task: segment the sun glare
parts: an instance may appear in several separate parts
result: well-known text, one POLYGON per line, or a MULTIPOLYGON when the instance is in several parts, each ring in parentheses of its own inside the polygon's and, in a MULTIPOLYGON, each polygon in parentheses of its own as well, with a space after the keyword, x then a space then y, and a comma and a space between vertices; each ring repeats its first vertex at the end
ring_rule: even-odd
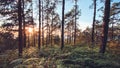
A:
POLYGON ((29 33, 32 33, 33 31, 33 29, 29 27, 28 30, 29 33))

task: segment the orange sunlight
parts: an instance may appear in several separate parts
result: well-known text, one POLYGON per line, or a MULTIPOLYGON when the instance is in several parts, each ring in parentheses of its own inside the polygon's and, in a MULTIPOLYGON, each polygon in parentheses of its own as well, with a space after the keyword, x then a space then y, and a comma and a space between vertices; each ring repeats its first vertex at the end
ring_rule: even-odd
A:
POLYGON ((33 28, 30 28, 29 26, 28 31, 30 33, 34 32, 33 31, 33 28))
POLYGON ((26 33, 30 35, 34 34, 33 33, 33 28, 31 27, 26 27, 26 33))

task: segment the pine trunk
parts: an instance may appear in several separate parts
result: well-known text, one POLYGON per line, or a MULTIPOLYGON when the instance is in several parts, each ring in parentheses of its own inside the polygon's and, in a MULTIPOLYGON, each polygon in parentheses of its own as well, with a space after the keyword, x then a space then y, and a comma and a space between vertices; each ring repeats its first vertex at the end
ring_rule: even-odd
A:
POLYGON ((77 0, 75 2, 75 23, 74 27, 75 25, 74 34, 74 46, 76 43, 76 28, 77 16, 76 18, 77 14, 76 16, 77 10, 77 0))
POLYGON ((41 1, 39 0, 39 31, 38 35, 39 33, 38 38, 38 47, 40 50, 41 44, 41 1))
POLYGON ((62 26, 61 39, 61 51, 63 49, 64 45, 64 16, 65 4, 65 0, 63 0, 62 5, 62 26))
POLYGON ((95 24, 96 14, 96 0, 94 0, 94 13, 93 18, 92 31, 92 48, 93 48, 95 44, 94 45, 94 41, 95 43, 94 36, 95 31, 94 33, 95 28, 95 24))
POLYGON ((19 57, 22 57, 22 47, 23 43, 22 38, 22 14, 21 16, 22 11, 21 4, 21 0, 19 0, 18 3, 18 15, 19 27, 19 46, 18 51, 19 49, 19 55, 18 53, 19 57))
POLYGON ((108 30, 109 26, 108 28, 109 23, 110 11, 110 0, 106 0, 105 3, 104 17, 103 22, 103 29, 102 42, 100 49, 100 53, 105 53, 106 49, 107 42, 108 34, 108 30))

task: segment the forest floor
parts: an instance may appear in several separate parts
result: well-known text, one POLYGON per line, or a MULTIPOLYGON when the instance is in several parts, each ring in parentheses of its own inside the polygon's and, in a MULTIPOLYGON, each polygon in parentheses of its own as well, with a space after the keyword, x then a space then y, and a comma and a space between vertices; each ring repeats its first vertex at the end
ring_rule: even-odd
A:
POLYGON ((107 51, 105 54, 102 54, 98 53, 99 49, 98 47, 95 47, 92 49, 87 46, 78 45, 76 46, 67 46, 69 45, 65 46, 63 50, 62 49, 61 51, 59 46, 50 47, 52 46, 40 48, 42 49, 40 50, 35 47, 25 48, 24 47, 23 56, 22 58, 18 58, 18 52, 17 48, 16 50, 8 50, 6 51, 2 54, 0 54, 0 68, 120 68, 120 54, 112 53, 107 51))

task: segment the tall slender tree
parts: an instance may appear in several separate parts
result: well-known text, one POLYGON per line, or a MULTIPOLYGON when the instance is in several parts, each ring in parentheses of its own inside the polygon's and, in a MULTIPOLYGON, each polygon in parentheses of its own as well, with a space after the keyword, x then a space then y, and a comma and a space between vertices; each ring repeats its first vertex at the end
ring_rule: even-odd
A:
POLYGON ((40 50, 41 44, 41 0, 39 0, 39 29, 38 42, 38 47, 40 50))
POLYGON ((50 9, 49 7, 50 11, 51 15, 50 13, 51 18, 49 19, 51 19, 50 28, 50 44, 52 47, 52 42, 53 30, 53 24, 56 22, 54 22, 56 15, 55 10, 57 2, 56 0, 53 0, 50 5, 50 9))
POLYGON ((91 39, 92 45, 93 48, 94 46, 94 40, 95 42, 94 38, 94 34, 95 26, 96 14, 96 0, 93 0, 94 8, 93 18, 92 31, 92 36, 91 37, 92 41, 91 39))
POLYGON ((18 53, 19 57, 22 57, 22 49, 23 45, 22 38, 22 14, 21 16, 22 11, 21 4, 21 0, 19 0, 18 3, 18 15, 19 27, 19 46, 18 51, 19 49, 19 55, 18 53))
POLYGON ((27 46, 29 49, 30 45, 30 33, 28 31, 28 35, 27 39, 28 37, 28 42, 27 46))
POLYGON ((50 4, 50 0, 45 0, 44 3, 44 20, 45 18, 44 22, 45 20, 44 24, 44 28, 46 31, 45 30, 46 34, 46 41, 45 39, 46 43, 46 47, 48 45, 50 41, 49 42, 50 36, 50 22, 49 24, 50 19, 49 14, 50 16, 50 9, 49 9, 51 2, 50 4))
POLYGON ((25 48, 26 46, 26 38, 25 25, 26 25, 25 22, 25 16, 24 11, 25 7, 24 9, 25 3, 24 5, 24 0, 22 0, 22 7, 23 5, 22 10, 22 16, 23 28, 23 44, 25 48))
POLYGON ((32 20, 33 32, 33 46, 35 46, 35 27, 34 16, 33 17, 34 12, 33 14, 34 9, 33 4, 33 0, 32 1, 31 5, 32 9, 32 20))
POLYGON ((74 32, 74 46, 76 43, 76 26, 77 16, 76 18, 77 14, 76 16, 77 10, 77 0, 75 0, 75 19, 74 32))
POLYGON ((102 43, 100 47, 100 53, 105 53, 107 41, 108 35, 108 30, 109 26, 108 28, 109 23, 110 11, 110 0, 106 0, 105 3, 104 15, 103 22, 103 30, 102 39, 102 43))
POLYGON ((44 11, 43 4, 43 0, 41 5, 42 9, 42 12, 41 10, 42 14, 41 13, 42 16, 42 44, 44 47, 44 11))
POLYGON ((61 39, 61 51, 63 49, 64 45, 64 16, 65 4, 65 0, 62 0, 62 26, 61 39))
POLYGON ((53 19, 54 9, 52 12, 52 16, 51 27, 51 33, 50 31, 51 35, 50 33, 51 37, 50 39, 51 43, 51 47, 52 45, 52 31, 53 27, 52 29, 53 23, 53 19))

